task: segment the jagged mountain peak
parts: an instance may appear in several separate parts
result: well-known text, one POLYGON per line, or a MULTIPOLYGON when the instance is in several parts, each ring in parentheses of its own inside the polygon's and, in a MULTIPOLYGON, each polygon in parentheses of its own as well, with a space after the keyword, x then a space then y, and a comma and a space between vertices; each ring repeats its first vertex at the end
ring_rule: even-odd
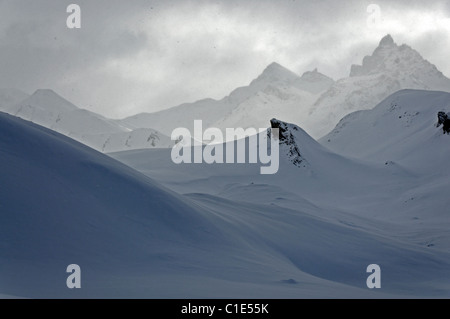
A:
POLYGON ((388 34, 381 39, 377 48, 373 51, 372 55, 366 56, 363 58, 362 65, 352 65, 350 75, 350 77, 370 75, 374 74, 398 72, 407 74, 415 72, 420 69, 420 73, 431 71, 436 71, 435 67, 421 56, 417 51, 406 45, 397 45, 391 35, 388 34))
POLYGON ((276 62, 272 62, 265 68, 264 72, 274 73, 277 72, 291 72, 286 68, 284 67, 280 64, 276 62))
POLYGON ((58 94, 54 91, 50 89, 38 89, 27 99, 20 103, 28 106, 37 107, 54 111, 59 110, 76 110, 79 108, 58 94))
POLYGON ((374 50, 372 54, 363 58, 362 65, 352 65, 349 77, 379 75, 387 75, 393 78, 402 79, 410 78, 410 80, 406 88, 415 88, 447 90, 447 85, 450 81, 431 63, 424 58, 414 49, 406 44, 398 45, 394 42, 393 38, 389 34, 381 39, 378 47, 374 50), (443 80, 447 82, 443 87, 438 83, 429 83, 443 80))
POLYGON ((30 96, 32 97, 45 98, 43 97, 47 98, 62 99, 62 97, 53 90, 51 89, 38 89, 30 96))

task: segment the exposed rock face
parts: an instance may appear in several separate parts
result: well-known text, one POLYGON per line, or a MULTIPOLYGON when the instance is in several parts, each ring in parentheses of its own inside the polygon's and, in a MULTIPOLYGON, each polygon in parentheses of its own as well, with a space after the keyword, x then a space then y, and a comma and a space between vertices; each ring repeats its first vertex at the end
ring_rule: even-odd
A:
POLYGON ((298 127, 294 125, 286 123, 276 119, 271 119, 271 128, 279 129, 279 140, 280 146, 284 146, 287 150, 286 154, 291 162, 295 165, 298 166, 304 162, 304 159, 301 154, 295 138, 291 131, 298 131, 298 127))
POLYGON ((440 127, 445 121, 446 120, 448 119, 448 115, 444 112, 438 112, 438 120, 437 127, 440 127))
POLYGON ((442 124, 443 126, 443 133, 446 134, 450 134, 450 113, 440 112, 438 112, 438 120, 437 127, 440 127, 442 124))

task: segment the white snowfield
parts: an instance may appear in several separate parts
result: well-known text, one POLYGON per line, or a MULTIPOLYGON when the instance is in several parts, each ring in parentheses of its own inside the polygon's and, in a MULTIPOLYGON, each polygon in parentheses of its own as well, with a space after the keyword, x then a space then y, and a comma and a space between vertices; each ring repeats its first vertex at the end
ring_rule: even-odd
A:
MULTIPOLYGON (((448 202, 449 171, 441 156, 448 158, 450 137, 442 134, 442 129, 434 127, 435 119, 423 111, 410 122, 410 131, 423 131, 433 143, 422 152, 417 143, 425 167, 429 160, 441 166, 416 171, 406 165, 347 158, 329 151, 297 126, 274 120, 281 129, 280 169, 277 175, 259 175, 259 164, 196 164, 176 165, 171 162, 169 149, 137 150, 112 154, 136 170, 60 134, 6 114, 0 114, 0 213, 0 295, 30 298, 116 297, 187 298, 344 298, 449 297, 450 279, 447 272, 450 266, 448 202), (77 263, 82 268, 82 289, 69 290, 66 286, 66 266, 77 263), (381 265, 382 289, 371 290, 366 287, 366 267, 371 264, 381 265)), ((396 94, 397 106, 410 101, 410 92, 425 110, 435 103, 449 102, 448 95, 440 92, 407 91, 396 94)), ((388 131, 399 125, 388 116, 380 121, 380 129, 388 131)), ((414 133, 409 143, 416 141, 414 133)))

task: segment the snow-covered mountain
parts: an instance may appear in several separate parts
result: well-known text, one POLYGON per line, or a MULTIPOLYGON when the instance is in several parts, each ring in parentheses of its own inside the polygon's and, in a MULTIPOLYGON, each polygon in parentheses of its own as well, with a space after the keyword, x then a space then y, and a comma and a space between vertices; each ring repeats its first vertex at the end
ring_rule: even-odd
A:
POLYGON ((450 170, 446 164, 449 154, 450 137, 443 134, 442 127, 437 129, 438 112, 450 113, 450 93, 434 91, 410 90, 401 90, 388 97, 374 108, 370 110, 359 111, 349 114, 341 120, 334 130, 320 140, 323 145, 335 152, 343 155, 375 162, 401 165, 413 170, 421 170, 428 169, 430 174, 434 169, 445 170, 450 170))
POLYGON ((194 120, 202 119, 205 127, 210 126, 221 128, 234 127, 248 127, 261 128, 266 127, 269 119, 275 117, 283 119, 304 119, 303 115, 308 111, 308 106, 316 100, 319 93, 324 91, 334 83, 332 79, 320 73, 316 70, 304 73, 301 77, 277 63, 272 63, 254 80, 247 86, 238 88, 221 100, 206 99, 193 103, 183 105, 155 113, 143 113, 124 119, 119 123, 130 128, 141 128, 152 127, 169 136, 176 127, 185 127, 192 130, 194 120))
POLYGON ((155 113, 143 113, 125 119, 120 123, 129 128, 141 128, 152 127, 169 136, 176 127, 192 128, 194 119, 202 119, 205 126, 211 126, 223 129, 230 127, 258 128, 265 127, 272 117, 299 125, 315 138, 322 137, 333 129, 342 117, 356 110, 371 109, 390 94, 402 89, 416 89, 450 91, 450 79, 446 78, 435 66, 423 58, 417 51, 406 45, 397 45, 391 36, 387 35, 382 39, 372 55, 364 57, 362 65, 352 65, 349 77, 334 81, 316 70, 307 72, 299 76, 277 63, 270 64, 258 78, 252 81, 249 86, 238 88, 228 96, 219 101, 208 99, 176 107, 155 113))
POLYGON ((275 71, 269 66, 260 77, 253 81, 251 85, 255 83, 260 83, 258 91, 232 110, 232 111, 223 118, 215 122, 213 126, 218 127, 224 130, 229 127, 238 127, 249 128, 247 127, 262 128, 267 127, 268 120, 272 118, 278 118, 286 121, 288 120, 295 123, 304 123, 307 119, 308 107, 325 91, 335 82, 332 79, 322 74, 316 70, 304 73, 301 77, 297 76, 295 77, 291 76, 291 72, 280 66, 275 71), (274 78, 273 73, 279 75, 274 78), (278 77, 278 81, 273 79, 278 77))
POLYGON ((175 128, 184 127, 193 130, 194 120, 202 119, 204 127, 217 127, 221 129, 241 127, 265 128, 272 117, 298 124, 313 137, 318 138, 331 131, 342 117, 356 110, 370 109, 392 93, 402 89, 417 89, 450 91, 450 79, 446 78, 434 65, 422 58, 420 54, 405 44, 397 45, 389 34, 382 39, 372 55, 364 57, 362 65, 352 65, 349 77, 335 81, 315 69, 299 76, 277 63, 272 63, 254 80, 248 86, 237 88, 227 96, 220 100, 207 99, 182 105, 155 113, 141 113, 122 120, 111 120, 89 111, 80 109, 50 90, 39 90, 29 97, 19 92, 5 91, 3 95, 0 90, 0 108, 9 113, 58 131, 103 152, 110 152, 143 148, 170 147, 174 145, 169 137, 175 128))
POLYGON ((315 137, 320 137, 328 133, 339 121, 343 117, 353 111, 371 109, 390 94, 402 89, 438 90, 450 92, 450 79, 446 78, 435 66, 426 60, 416 51, 407 45, 397 45, 389 34, 380 41, 378 48, 374 50, 373 54, 364 58, 362 65, 352 65, 349 77, 339 80, 314 103, 311 107, 306 129, 315 137))
POLYGON ((25 95, 15 94, 16 95, 9 94, 15 98, 10 98, 11 103, 2 109, 10 114, 33 122, 61 133, 85 144, 97 150, 104 152, 144 148, 163 147, 169 147, 173 144, 168 137, 150 128, 134 131, 120 125, 117 121, 111 120, 93 112, 79 108, 70 102, 60 96, 53 91, 40 89, 30 96, 25 96, 24 100, 19 99, 25 95))

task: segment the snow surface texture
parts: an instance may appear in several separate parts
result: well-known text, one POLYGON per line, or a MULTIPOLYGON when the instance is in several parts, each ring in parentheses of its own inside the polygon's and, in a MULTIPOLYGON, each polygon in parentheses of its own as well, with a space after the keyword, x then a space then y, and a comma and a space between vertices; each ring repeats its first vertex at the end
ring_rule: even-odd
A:
POLYGON ((259 175, 259 165, 176 165, 170 162, 170 150, 160 149, 123 152, 114 155, 178 192, 174 192, 131 168, 57 133, 5 114, 0 114, 0 167, 2 179, 0 186, 0 294, 5 296, 70 298, 75 297, 231 298, 388 297, 448 297, 450 256, 442 227, 449 228, 436 220, 432 230, 417 224, 430 225, 426 217, 405 216, 412 204, 405 204, 403 211, 391 211, 392 221, 376 218, 377 209, 384 210, 393 194, 408 192, 410 183, 417 176, 401 169, 352 160, 332 153, 311 138, 300 128, 274 119, 271 124, 283 128, 290 139, 280 145, 281 166, 278 175, 259 175), (377 262, 382 268, 382 290, 372 291, 366 288, 366 266, 377 262), (82 289, 66 289, 66 266, 74 262, 82 267, 82 289), (290 146, 296 146, 309 166, 295 166, 289 155, 290 146), (434 246, 417 240, 433 240, 434 246))
MULTIPOLYGON (((450 186, 450 169, 448 164, 450 138, 436 127, 438 109, 450 102, 450 94, 441 92, 415 91, 400 91, 370 111, 355 113, 362 115, 347 118, 348 135, 342 134, 340 145, 352 145, 360 138, 359 148, 353 148, 357 154, 364 148, 368 158, 349 158, 332 152, 317 142, 299 127, 274 119, 271 126, 280 128, 280 171, 275 175, 260 175, 258 165, 243 164, 239 165, 174 164, 166 159, 171 155, 168 150, 141 150, 111 154, 116 158, 159 181, 167 187, 216 212, 225 212, 223 218, 236 223, 248 235, 256 231, 264 242, 277 250, 280 255, 286 256, 300 271, 334 282, 364 288, 364 264, 376 263, 382 268, 382 289, 372 297, 382 296, 395 297, 449 297, 450 227, 448 190, 450 186), (368 155, 378 153, 380 160, 368 155), (406 104, 411 112, 406 112, 406 104)), ((304 291, 299 296, 331 296, 312 293, 299 277, 291 276, 296 287, 304 291)), ((350 296, 343 289, 336 297, 350 296)))

